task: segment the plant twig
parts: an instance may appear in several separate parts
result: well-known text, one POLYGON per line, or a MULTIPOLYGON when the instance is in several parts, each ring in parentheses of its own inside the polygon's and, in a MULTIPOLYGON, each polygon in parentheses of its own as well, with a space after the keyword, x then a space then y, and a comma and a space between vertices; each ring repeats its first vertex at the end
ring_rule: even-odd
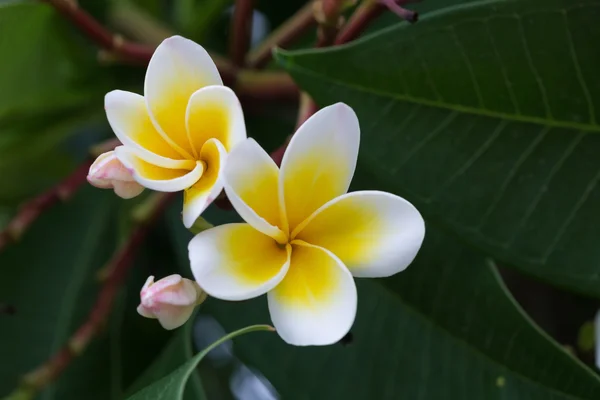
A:
MULTIPOLYGON (((44 212, 59 202, 67 202, 80 186, 86 182, 86 178, 94 158, 88 158, 68 176, 56 185, 32 199, 24 203, 19 209, 17 213, 0 233, 0 251, 9 244, 18 241, 34 221, 44 212)), ((117 140, 110 139, 95 146, 90 150, 90 155, 94 157, 104 152, 111 150, 121 143, 117 140)))
POLYGON ((271 59, 273 48, 278 47, 284 48, 288 46, 304 34, 312 27, 316 25, 313 12, 313 2, 308 0, 307 4, 298 11, 278 28, 269 35, 258 47, 250 52, 247 57, 247 67, 259 69, 267 65, 271 59))
POLYGON ((240 67, 244 65, 244 62, 250 43, 252 27, 254 0, 236 0, 234 7, 233 17, 231 21, 230 36, 230 45, 229 52, 231 61, 237 66, 240 67))
POLYGON ((345 25, 341 28, 334 41, 334 45, 340 45, 351 41, 355 39, 363 33, 372 21, 376 19, 388 9, 409 22, 413 23, 418 20, 418 13, 403 8, 401 5, 413 2, 417 2, 421 0, 364 0, 354 12, 345 25))
POLYGON ((382 4, 374 1, 363 1, 351 16, 346 24, 342 28, 337 35, 334 41, 334 45, 340 45, 351 41, 357 38, 361 34, 362 34, 369 24, 380 16, 386 9, 382 4))
POLYGON ((278 71, 268 72, 263 72, 248 70, 242 70, 238 75, 234 89, 237 94, 243 99, 270 100, 270 99, 285 100, 296 100, 298 97, 298 88, 292 79, 287 73, 278 71))
POLYGON ((110 32, 88 13, 79 7, 76 1, 70 0, 40 0, 50 4, 68 19, 92 40, 101 47, 114 53, 130 61, 145 63, 149 61, 154 51, 154 47, 137 44, 127 41, 121 36, 110 32))
POLYGON ((32 398, 37 392, 56 379, 73 360, 84 351, 90 342, 99 332, 110 313, 115 299, 139 249, 152 226, 170 202, 175 197, 173 193, 158 193, 159 201, 155 202, 153 207, 144 220, 137 220, 138 224, 127 241, 112 257, 107 267, 109 273, 100 290, 95 303, 86 320, 71 337, 64 346, 49 359, 41 365, 25 375, 20 386, 13 392, 32 398))
POLYGON ((0 233, 0 251, 9 244, 18 241, 33 222, 45 211, 50 208, 55 204, 59 202, 68 200, 86 180, 87 175, 92 162, 91 160, 87 160, 70 175, 58 184, 45 192, 23 204, 15 216, 0 233))

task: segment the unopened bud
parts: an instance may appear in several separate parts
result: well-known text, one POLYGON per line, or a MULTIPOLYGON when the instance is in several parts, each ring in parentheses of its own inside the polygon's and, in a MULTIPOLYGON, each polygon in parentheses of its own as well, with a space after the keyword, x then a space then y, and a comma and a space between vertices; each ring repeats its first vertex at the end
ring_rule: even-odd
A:
POLYGON ((113 151, 109 151, 98 156, 90 168, 87 178, 89 183, 96 187, 106 189, 113 189, 118 196, 125 199, 129 199, 138 196, 145 188, 137 183, 134 179, 131 173, 117 158, 113 151))
POLYGON ((143 316, 149 318, 157 319, 163 328, 170 330, 174 329, 184 324, 191 316, 195 307, 200 304, 206 299, 207 295, 196 282, 182 277, 178 274, 174 274, 166 277, 154 282, 154 277, 150 276, 147 280, 140 293, 141 303, 137 309, 138 313, 143 316))

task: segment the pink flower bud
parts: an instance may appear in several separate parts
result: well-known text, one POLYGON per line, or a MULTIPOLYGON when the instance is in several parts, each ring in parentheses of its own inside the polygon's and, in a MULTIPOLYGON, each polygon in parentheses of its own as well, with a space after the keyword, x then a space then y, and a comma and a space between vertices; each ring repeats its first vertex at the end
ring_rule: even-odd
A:
POLYGON ((155 283, 152 275, 147 280, 141 291, 141 303, 137 309, 138 313, 144 317, 157 319, 163 328, 170 330, 174 329, 184 324, 190 317, 195 307, 203 302, 207 296, 206 294, 195 281, 183 278, 180 275, 174 274, 161 279, 155 283))
POLYGON ((106 189, 113 189, 118 196, 125 199, 130 199, 140 194, 145 188, 137 183, 134 179, 131 173, 117 158, 113 150, 99 155, 90 168, 87 178, 89 183, 96 187, 106 189))

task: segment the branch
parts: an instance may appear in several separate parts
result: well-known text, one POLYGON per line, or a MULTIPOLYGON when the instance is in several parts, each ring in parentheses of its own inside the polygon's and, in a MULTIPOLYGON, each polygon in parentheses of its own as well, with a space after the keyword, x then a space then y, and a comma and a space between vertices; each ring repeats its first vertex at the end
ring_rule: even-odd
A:
POLYGON ((145 63, 149 61, 154 51, 153 47, 133 43, 126 40, 121 36, 110 32, 105 28, 93 17, 84 10, 79 7, 76 1, 70 0, 40 0, 51 5, 68 19, 75 25, 93 41, 101 47, 114 53, 130 61, 145 63))
POLYGON ((113 255, 106 268, 109 273, 100 290, 95 303, 90 312, 87 319, 71 337, 63 347, 44 363, 24 376, 21 385, 13 392, 23 395, 23 398, 31 398, 41 389, 58 378, 71 361, 82 353, 97 334, 108 317, 117 294, 133 262, 135 256, 152 226, 170 202, 175 197, 173 193, 157 193, 152 207, 142 220, 137 219, 138 225, 124 245, 113 255))
POLYGON ((290 76, 284 72, 260 72, 248 70, 242 70, 238 75, 234 90, 243 99, 269 100, 273 99, 290 100, 296 101, 299 92, 298 88, 290 76))
POLYGON ((419 1, 421 0, 367 0, 362 2, 352 15, 348 21, 335 38, 334 45, 340 45, 351 41, 355 39, 363 33, 371 22, 375 20, 388 9, 409 22, 413 23, 418 20, 418 13, 405 9, 400 5, 419 1))
POLYGON ((234 64, 239 67, 243 66, 244 62, 250 43, 252 27, 253 12, 254 0, 236 0, 235 2, 233 16, 231 23, 230 34, 230 58, 234 64))
POLYGON ((20 239, 32 223, 44 212, 59 202, 65 202, 70 199, 80 186, 86 182, 86 178, 94 158, 100 154, 113 149, 121 143, 117 140, 111 139, 94 146, 90 150, 90 154, 93 158, 86 160, 74 171, 68 176, 56 185, 34 198, 28 201, 21 206, 17 213, 0 233, 0 251, 9 244, 16 242, 20 239))
POLYGON ((312 1, 308 1, 306 5, 298 11, 278 28, 269 35, 257 48, 249 53, 247 59, 247 67, 259 69, 264 67, 271 60, 273 48, 278 47, 285 48, 304 34, 308 32, 310 28, 316 24, 313 13, 313 5, 312 1))
POLYGON ((9 244, 19 240, 31 224, 45 211, 57 203, 67 201, 86 180, 87 175, 92 162, 91 160, 87 160, 70 175, 58 184, 40 195, 22 205, 16 215, 0 233, 0 251, 9 244))

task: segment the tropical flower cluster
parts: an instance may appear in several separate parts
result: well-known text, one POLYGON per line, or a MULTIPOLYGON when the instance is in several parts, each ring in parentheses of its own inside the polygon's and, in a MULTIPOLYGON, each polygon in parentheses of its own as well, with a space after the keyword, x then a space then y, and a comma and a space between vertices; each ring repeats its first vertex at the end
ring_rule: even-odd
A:
POLYGON ((280 169, 255 140, 247 138, 241 106, 235 94, 223 85, 215 64, 202 47, 186 39, 176 36, 165 40, 156 50, 148 67, 143 96, 115 90, 106 96, 106 115, 122 145, 109 154, 101 155, 90 171, 89 182, 100 187, 111 187, 121 197, 132 197, 145 188, 164 192, 184 191, 183 222, 188 229, 223 189, 237 212, 246 222, 222 225, 202 231, 189 242, 189 259, 195 283, 174 275, 155 282, 151 276, 142 291, 142 303, 138 309, 141 315, 158 319, 165 328, 172 329, 183 324, 204 293, 219 299, 237 301, 267 294, 272 323, 283 340, 294 345, 326 345, 339 341, 351 328, 357 312, 357 291, 353 277, 386 277, 402 271, 412 262, 421 246, 425 232, 424 220, 414 206, 396 195, 379 191, 347 192, 356 167, 359 150, 360 130, 358 118, 349 106, 339 103, 325 107, 308 119, 295 133, 284 155, 280 169))

